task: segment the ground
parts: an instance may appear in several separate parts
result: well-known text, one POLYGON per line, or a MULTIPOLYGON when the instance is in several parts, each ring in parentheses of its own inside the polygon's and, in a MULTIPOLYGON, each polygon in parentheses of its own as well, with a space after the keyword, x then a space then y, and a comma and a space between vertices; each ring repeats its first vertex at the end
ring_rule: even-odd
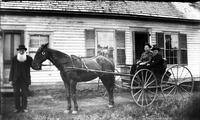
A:
POLYGON ((14 104, 12 95, 8 95, 4 97, 4 120, 139 120, 166 120, 177 119, 181 112, 180 110, 185 106, 186 102, 185 100, 165 99, 160 95, 155 102, 151 106, 146 108, 142 108, 136 105, 131 96, 130 92, 127 90, 120 90, 116 89, 114 94, 115 98, 115 104, 114 108, 107 108, 108 101, 107 96, 104 95, 105 89, 101 86, 98 88, 97 84, 79 84, 77 87, 77 96, 79 107, 79 111, 77 115, 73 115, 70 113, 65 115, 64 111, 67 105, 66 103, 64 86, 60 84, 55 85, 41 86, 30 86, 31 94, 28 100, 28 104, 29 113, 17 113, 17 114, 13 112, 14 108, 14 104))

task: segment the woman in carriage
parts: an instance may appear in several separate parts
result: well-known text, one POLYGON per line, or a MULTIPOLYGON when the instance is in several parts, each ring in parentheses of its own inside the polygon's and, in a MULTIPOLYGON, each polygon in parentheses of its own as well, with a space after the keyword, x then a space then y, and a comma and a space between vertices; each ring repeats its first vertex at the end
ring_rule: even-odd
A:
MULTIPOLYGON (((137 60, 137 63, 132 65, 130 73, 130 74, 134 75, 133 74, 140 69, 142 69, 147 68, 147 64, 150 62, 153 56, 153 54, 151 50, 151 45, 148 43, 146 43, 144 47, 144 52, 142 53, 140 58, 138 62, 137 60)), ((132 80, 132 77, 131 78, 132 80)))

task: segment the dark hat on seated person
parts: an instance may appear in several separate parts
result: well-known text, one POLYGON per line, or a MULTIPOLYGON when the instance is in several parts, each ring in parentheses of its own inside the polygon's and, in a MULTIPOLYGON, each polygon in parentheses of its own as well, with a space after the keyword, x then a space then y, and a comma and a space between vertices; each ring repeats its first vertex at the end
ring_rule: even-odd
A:
POLYGON ((146 44, 149 48, 153 47, 148 43, 145 43, 145 46, 146 44))
POLYGON ((158 50, 158 51, 162 50, 158 47, 156 46, 152 46, 154 47, 150 50, 154 51, 152 50, 158 50))
POLYGON ((21 50, 25 50, 26 52, 27 48, 26 49, 25 45, 19 45, 19 48, 18 46, 17 51, 21 50))

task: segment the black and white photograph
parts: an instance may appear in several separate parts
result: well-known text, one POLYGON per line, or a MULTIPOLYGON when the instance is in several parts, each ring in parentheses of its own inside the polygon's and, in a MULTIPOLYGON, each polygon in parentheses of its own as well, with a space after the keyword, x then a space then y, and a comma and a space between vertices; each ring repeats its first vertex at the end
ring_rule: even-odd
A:
POLYGON ((131 1, 127 0, 61 0, 0 0, 0 120, 200 120, 200 1, 179 0, 135 0, 131 1))

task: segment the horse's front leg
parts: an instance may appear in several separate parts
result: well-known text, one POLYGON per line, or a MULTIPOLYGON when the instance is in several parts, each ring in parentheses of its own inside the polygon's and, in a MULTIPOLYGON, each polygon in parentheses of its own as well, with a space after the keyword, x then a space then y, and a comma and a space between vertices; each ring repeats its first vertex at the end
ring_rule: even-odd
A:
POLYGON ((63 72, 60 72, 61 77, 64 83, 66 93, 67 107, 67 109, 63 112, 65 113, 69 113, 71 110, 71 100, 70 87, 70 81, 68 80, 70 80, 67 74, 63 72))
POLYGON ((74 111, 73 109, 72 114, 77 114, 78 110, 78 106, 76 96, 76 88, 77 82, 73 80, 71 80, 70 83, 71 96, 74 103, 74 111))

